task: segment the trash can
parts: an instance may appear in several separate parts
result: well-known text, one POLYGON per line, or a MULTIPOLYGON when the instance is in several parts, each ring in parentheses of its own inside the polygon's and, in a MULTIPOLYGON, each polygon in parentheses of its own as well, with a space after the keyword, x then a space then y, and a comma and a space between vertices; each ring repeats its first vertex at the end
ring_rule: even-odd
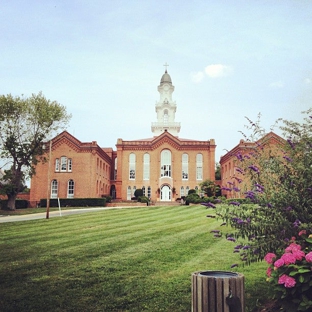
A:
POLYGON ((244 275, 235 272, 221 271, 200 271, 192 274, 192 312, 245 312, 244 301, 244 275))

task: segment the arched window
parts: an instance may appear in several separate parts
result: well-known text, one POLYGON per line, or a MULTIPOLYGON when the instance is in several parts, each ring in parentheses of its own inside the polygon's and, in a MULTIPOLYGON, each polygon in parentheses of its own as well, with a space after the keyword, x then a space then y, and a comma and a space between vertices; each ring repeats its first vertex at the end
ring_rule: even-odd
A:
POLYGON ((168 109, 164 110, 163 120, 164 124, 168 124, 168 117, 169 119, 168 114, 168 110, 166 110, 168 109))
POLYGON ((183 196, 185 196, 184 193, 184 187, 182 186, 180 190, 180 194, 181 198, 183 196))
POLYGON ((163 150, 161 153, 161 177, 171 177, 171 151, 167 150, 163 150))
POLYGON ((190 189, 188 185, 186 188, 186 194, 185 195, 187 196, 190 189))
POLYGON ((60 169, 60 160, 61 159, 57 158, 55 160, 55 170, 57 173, 60 169))
POLYGON ((184 180, 188 180, 188 154, 184 153, 182 156, 182 179, 184 180))
POLYGON ((62 156, 60 160, 58 159, 56 159, 55 166, 55 171, 67 172, 71 172, 72 170, 72 159, 70 158, 65 157, 67 156, 62 156))
POLYGON ((57 180, 53 179, 55 180, 52 180, 51 185, 51 198, 57 198, 58 196, 58 184, 57 180))
POLYGON ((196 157, 196 180, 202 180, 203 178, 203 158, 202 154, 197 154, 196 157))
POLYGON ((131 188, 132 187, 128 186, 127 191, 127 200, 131 200, 131 188))
POLYGON ((74 182, 71 178, 68 182, 67 194, 67 198, 74 198, 74 182))
POLYGON ((150 155, 147 153, 145 153, 143 159, 143 180, 149 180, 150 178, 150 155))
POLYGON ((63 171, 63 172, 67 170, 67 158, 66 156, 62 156, 61 159, 61 171, 63 171))
POLYGON ((136 160, 136 155, 133 153, 132 152, 129 156, 129 179, 131 180, 135 180, 136 160))
POLYGON ((117 180, 117 158, 116 156, 114 163, 114 180, 117 180))

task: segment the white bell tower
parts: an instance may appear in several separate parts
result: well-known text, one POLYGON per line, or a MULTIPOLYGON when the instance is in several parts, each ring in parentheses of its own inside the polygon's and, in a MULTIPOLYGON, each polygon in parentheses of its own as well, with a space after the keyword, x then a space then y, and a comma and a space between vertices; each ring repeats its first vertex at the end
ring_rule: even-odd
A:
POLYGON ((172 94, 174 90, 174 86, 172 84, 171 78, 167 71, 167 63, 164 65, 166 69, 161 79, 160 84, 158 87, 158 91, 160 94, 160 100, 155 104, 155 108, 157 115, 157 122, 152 122, 151 129, 155 136, 159 135, 166 131, 170 132, 172 135, 177 136, 179 132, 181 127, 179 122, 175 122, 176 102, 172 100, 172 94))

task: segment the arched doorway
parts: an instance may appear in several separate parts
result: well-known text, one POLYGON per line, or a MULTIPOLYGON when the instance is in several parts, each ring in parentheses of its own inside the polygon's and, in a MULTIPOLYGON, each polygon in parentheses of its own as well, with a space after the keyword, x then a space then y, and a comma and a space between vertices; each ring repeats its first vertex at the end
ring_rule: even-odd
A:
POLYGON ((162 186, 160 194, 160 200, 163 201, 171 201, 171 190, 169 186, 167 185, 163 185, 165 186, 162 186))
POLYGON ((113 198, 111 199, 116 199, 116 190, 115 185, 112 185, 110 191, 110 196, 113 198))

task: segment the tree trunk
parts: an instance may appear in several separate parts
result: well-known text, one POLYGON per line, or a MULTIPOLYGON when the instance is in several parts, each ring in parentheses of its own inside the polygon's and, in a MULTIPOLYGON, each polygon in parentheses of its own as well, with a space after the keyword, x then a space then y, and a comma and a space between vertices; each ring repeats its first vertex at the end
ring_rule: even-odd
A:
POLYGON ((14 210, 16 209, 15 206, 16 199, 17 195, 17 193, 13 193, 15 194, 7 194, 8 198, 8 201, 7 206, 9 210, 14 210))

